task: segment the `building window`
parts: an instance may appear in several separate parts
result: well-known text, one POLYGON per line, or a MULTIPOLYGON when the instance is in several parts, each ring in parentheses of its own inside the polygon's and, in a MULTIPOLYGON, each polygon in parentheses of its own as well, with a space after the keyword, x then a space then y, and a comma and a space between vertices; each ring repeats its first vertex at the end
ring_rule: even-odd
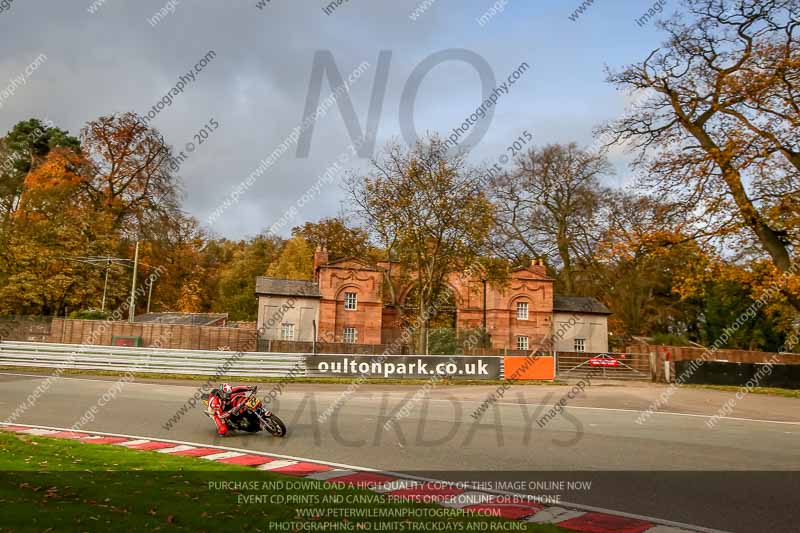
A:
POLYGON ((517 339, 517 350, 528 350, 529 348, 529 337, 525 336, 518 336, 517 339))
POLYGON ((517 302, 517 320, 528 320, 528 302, 517 302))
POLYGON ((286 341, 290 341, 294 340, 294 324, 287 323, 283 323, 281 331, 281 339, 286 341))
POLYGON ((356 328, 346 327, 343 332, 343 339, 345 343, 353 344, 357 342, 357 332, 356 328))
POLYGON ((574 340, 574 351, 577 352, 585 352, 585 339, 581 338, 577 338, 575 339, 574 340))
POLYGON ((345 310, 357 310, 357 294, 354 292, 345 292, 344 305, 345 310))

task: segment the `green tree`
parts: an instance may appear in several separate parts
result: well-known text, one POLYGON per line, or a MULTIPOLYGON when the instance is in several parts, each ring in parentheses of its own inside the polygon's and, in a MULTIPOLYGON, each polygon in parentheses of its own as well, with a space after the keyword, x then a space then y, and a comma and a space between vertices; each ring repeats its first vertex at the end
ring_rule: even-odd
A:
POLYGON ((273 278, 300 280, 309 280, 313 279, 313 250, 308 242, 302 237, 297 236, 288 240, 283 247, 277 260, 272 263, 267 270, 266 275, 273 278))
POLYGON ((230 320, 245 321, 252 321, 256 319, 257 313, 257 303, 255 295, 255 278, 264 274, 267 266, 277 259, 282 246, 282 241, 276 237, 259 236, 249 241, 243 241, 237 244, 229 261, 219 270, 216 294, 212 304, 212 311, 228 313, 230 320))
MULTIPOLYGON (((754 302, 748 290, 740 284, 726 280, 710 282, 702 302, 702 325, 698 342, 707 346, 713 344, 741 316, 746 316, 746 311, 754 302)), ((753 350, 776 351, 783 345, 786 335, 779 330, 774 315, 765 313, 765 309, 759 309, 754 317, 740 322, 741 326, 735 332, 728 330, 729 340, 725 347, 753 350)))
POLYGON ((373 258, 376 254, 369 244, 369 233, 362 228, 350 228, 343 219, 339 217, 334 218, 325 218, 317 222, 308 222, 303 225, 292 229, 292 235, 304 238, 314 250, 318 246, 326 247, 331 261, 349 257, 355 257, 363 259, 373 258))

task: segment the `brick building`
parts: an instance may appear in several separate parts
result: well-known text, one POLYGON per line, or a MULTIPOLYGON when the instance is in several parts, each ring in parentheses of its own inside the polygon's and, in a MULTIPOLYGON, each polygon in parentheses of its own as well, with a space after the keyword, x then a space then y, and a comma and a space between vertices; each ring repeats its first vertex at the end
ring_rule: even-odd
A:
MULTIPOLYGON (((314 256, 315 279, 311 281, 298 281, 259 277, 256 281, 256 294, 259 300, 258 325, 265 339, 297 341, 311 341, 315 335, 317 341, 367 344, 389 344, 403 332, 402 310, 413 306, 414 294, 413 276, 403 276, 397 265, 383 262, 373 266, 355 257, 329 262, 326 249, 317 249, 314 256), (396 303, 392 304, 389 294, 394 294, 396 303)), ((546 269, 541 261, 533 261, 530 266, 515 269, 502 285, 455 273, 449 277, 447 285, 452 303, 453 325, 459 330, 487 327, 493 348, 517 350, 534 350, 553 334, 555 315, 563 322, 565 313, 572 313, 582 326, 575 334, 583 336, 576 341, 568 335, 560 338, 560 346, 579 346, 588 352, 607 352, 606 319, 609 310, 595 299, 570 297, 571 308, 554 309, 554 301, 563 305, 564 300, 554 295, 554 280, 547 276, 546 269)))

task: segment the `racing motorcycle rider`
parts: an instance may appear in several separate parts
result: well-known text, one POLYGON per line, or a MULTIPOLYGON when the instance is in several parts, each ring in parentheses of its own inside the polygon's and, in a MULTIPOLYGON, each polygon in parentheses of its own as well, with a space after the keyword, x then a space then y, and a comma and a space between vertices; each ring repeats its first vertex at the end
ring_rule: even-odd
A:
POLYGON ((233 387, 227 383, 223 383, 220 387, 214 389, 209 393, 208 411, 210 415, 217 427, 217 432, 218 436, 223 437, 228 431, 228 427, 225 421, 229 417, 238 413, 244 405, 245 399, 245 393, 255 390, 255 386, 239 386, 233 387))

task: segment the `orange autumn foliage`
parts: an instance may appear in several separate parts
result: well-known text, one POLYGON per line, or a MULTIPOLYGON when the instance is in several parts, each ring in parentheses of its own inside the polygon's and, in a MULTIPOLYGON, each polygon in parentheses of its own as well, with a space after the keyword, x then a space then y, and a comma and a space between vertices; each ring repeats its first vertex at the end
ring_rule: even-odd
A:
POLYGON ((20 209, 16 212, 16 217, 22 217, 32 220, 47 218, 52 211, 71 212, 85 208, 86 200, 82 193, 85 180, 81 173, 84 163, 82 156, 68 150, 56 149, 49 154, 43 163, 28 174, 24 181, 24 190, 20 202, 20 209))

